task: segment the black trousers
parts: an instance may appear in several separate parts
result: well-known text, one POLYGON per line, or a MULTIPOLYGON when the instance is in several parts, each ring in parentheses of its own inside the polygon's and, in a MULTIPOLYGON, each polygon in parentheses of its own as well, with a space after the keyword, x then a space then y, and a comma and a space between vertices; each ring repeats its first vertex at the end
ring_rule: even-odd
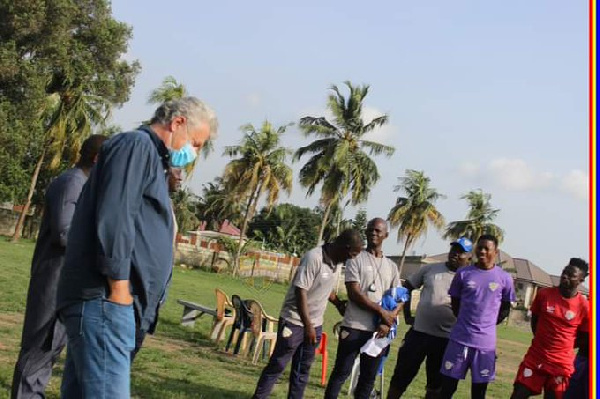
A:
POLYGON ((34 332, 28 331, 28 339, 24 339, 14 371, 11 393, 11 399, 24 399, 45 397, 45 389, 52 375, 52 368, 58 359, 67 341, 65 329, 61 322, 53 317, 47 325, 34 332))
POLYGON ((322 326, 315 327, 317 338, 316 346, 306 342, 304 335, 304 327, 292 324, 280 318, 279 322, 277 339, 274 350, 267 365, 263 370, 252 398, 257 399, 268 398, 275 384, 289 362, 292 362, 289 381, 288 396, 289 399, 299 399, 303 398, 305 389, 308 382, 310 369, 315 357, 315 352, 319 345, 322 333, 322 326))
POLYGON ((333 399, 338 398, 343 385, 351 373, 356 357, 360 354, 360 373, 359 378, 354 394, 355 399, 368 399, 373 389, 375 380, 381 361, 382 354, 377 357, 373 357, 360 353, 360 349, 369 339, 373 337, 373 332, 341 327, 338 344, 336 361, 325 392, 325 399, 333 399))
POLYGON ((440 391, 442 384, 442 376, 440 372, 442 360, 448 343, 448 339, 434 336, 421 332, 415 330, 411 328, 406 334, 402 345, 399 349, 398 354, 397 361, 392 379, 390 385, 390 390, 394 392, 394 397, 400 397, 405 391, 417 374, 423 361, 426 360, 427 385, 427 391, 440 391))

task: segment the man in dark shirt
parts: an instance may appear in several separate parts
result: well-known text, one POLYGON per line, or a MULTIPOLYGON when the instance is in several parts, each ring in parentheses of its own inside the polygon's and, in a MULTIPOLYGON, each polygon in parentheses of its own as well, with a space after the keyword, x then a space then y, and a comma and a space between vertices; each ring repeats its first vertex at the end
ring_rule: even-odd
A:
POLYGON ((66 344, 66 338, 63 325, 56 319, 56 292, 61 269, 63 265, 68 232, 78 198, 94 164, 101 146, 107 137, 100 135, 93 135, 84 141, 81 148, 80 157, 75 167, 64 172, 51 182, 46 190, 43 216, 33 258, 19 357, 14 369, 11 398, 15 399, 38 398, 44 396, 44 392, 52 373, 52 367, 66 344))
POLYGON ((158 108, 149 126, 143 126, 132 132, 116 135, 103 145, 97 164, 84 188, 73 219, 63 271, 61 275, 58 294, 58 308, 68 336, 68 349, 61 391, 62 398, 129 398, 131 355, 135 345, 136 317, 141 331, 147 331, 156 320, 159 303, 165 292, 172 266, 173 246, 173 220, 167 184, 167 175, 169 167, 182 168, 194 161, 199 150, 207 140, 215 137, 217 124, 213 111, 196 98, 187 97, 165 103, 158 108))
MULTIPOLYGON (((148 330, 141 330, 139 324, 139 320, 136 320, 136 336, 135 347, 132 353, 131 360, 133 362, 137 354, 142 347, 144 341, 147 333, 153 334, 156 328, 156 326, 158 315, 155 319, 155 323, 148 328, 148 330)), ((173 194, 180 190, 182 182, 182 170, 177 168, 170 168, 167 179, 168 185, 169 193, 173 194)), ((172 208, 174 225, 173 230, 173 245, 175 250, 177 231, 178 233, 178 227, 174 210, 172 208)), ((164 296, 159 303, 161 307, 166 300, 166 296, 164 296)), ((172 279, 170 275, 168 282, 172 279)))

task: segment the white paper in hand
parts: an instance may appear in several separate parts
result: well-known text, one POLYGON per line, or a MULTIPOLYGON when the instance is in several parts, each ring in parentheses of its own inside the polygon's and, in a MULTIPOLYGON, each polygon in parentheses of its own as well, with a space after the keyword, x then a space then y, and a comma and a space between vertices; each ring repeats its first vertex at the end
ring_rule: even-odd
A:
POLYGON ((372 357, 376 357, 380 355, 383 350, 389 345, 391 341, 388 337, 380 338, 375 338, 376 334, 374 334, 373 338, 370 339, 361 347, 360 352, 372 357))

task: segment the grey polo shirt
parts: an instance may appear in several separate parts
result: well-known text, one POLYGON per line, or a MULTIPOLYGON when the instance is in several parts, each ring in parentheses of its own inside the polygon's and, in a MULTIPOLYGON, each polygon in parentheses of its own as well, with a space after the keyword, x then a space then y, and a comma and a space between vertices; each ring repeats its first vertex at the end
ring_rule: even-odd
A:
POLYGON ((333 265, 323 252, 323 247, 320 246, 309 251, 302 258, 287 293, 279 316, 292 324, 296 325, 303 326, 303 323, 298 312, 297 301, 295 290, 297 287, 307 290, 307 295, 309 317, 314 327, 323 325, 323 317, 328 301, 329 295, 333 291, 338 280, 341 268, 341 264, 333 265))
MULTIPOLYGON (((384 292, 390 288, 401 285, 396 264, 385 256, 381 258, 377 258, 366 251, 362 251, 357 257, 346 262, 345 278, 345 282, 358 282, 360 286, 360 291, 367 296, 370 301, 377 302, 381 301, 384 292), (373 292, 369 289, 372 284, 375 289, 373 292)), ((377 315, 360 307, 351 301, 349 301, 345 313, 344 319, 342 324, 347 327, 364 331, 375 331, 377 328, 376 319, 377 315)))
POLYGON ((444 263, 423 266, 414 274, 410 276, 407 280, 415 289, 422 288, 416 314, 413 328, 417 331, 438 337, 448 338, 451 329, 456 322, 456 318, 452 312, 450 295, 448 293, 451 283, 455 275, 444 263))

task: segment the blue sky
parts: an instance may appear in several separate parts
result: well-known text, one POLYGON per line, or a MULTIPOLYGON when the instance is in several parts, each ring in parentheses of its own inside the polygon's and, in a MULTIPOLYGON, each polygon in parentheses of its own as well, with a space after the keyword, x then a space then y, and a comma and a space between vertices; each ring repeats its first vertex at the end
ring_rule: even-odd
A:
MULTIPOLYGON (((195 191, 221 173, 228 159, 221 156, 223 147, 240 142, 239 126, 248 123, 258 125, 266 118, 277 125, 295 122, 303 115, 324 116, 328 86, 346 81, 371 84, 364 113, 372 117, 388 112, 391 123, 370 137, 397 148, 392 159, 378 158, 381 176, 365 206, 369 217, 386 216, 396 198, 393 187, 406 168, 424 170, 434 185, 448 197, 438 204, 447 221, 464 219, 468 206, 458 197, 477 187, 492 194, 492 204, 501 210, 497 222, 507 233, 501 248, 515 257, 527 258, 551 273, 559 273, 570 257, 588 257, 587 1, 544 0, 488 2, 476 1, 439 1, 423 2, 395 1, 304 1, 289 6, 277 1, 248 2, 134 1, 113 1, 114 17, 131 25, 134 35, 127 58, 139 60, 143 66, 129 102, 114 113, 113 122, 127 129, 150 116, 154 107, 145 103, 150 92, 169 74, 185 84, 191 93, 208 102, 218 113, 221 130, 214 155, 199 165, 188 185, 195 191)), ((435 254, 447 250, 447 243, 432 229, 413 249, 418 253, 435 254)), ((303 189, 296 183, 291 196, 280 201, 314 207, 318 197, 306 198, 303 189)), ((294 126, 287 131, 284 144, 294 149, 309 142, 294 126)), ((401 252, 393 231, 384 248, 389 255, 401 252)), ((356 209, 347 209, 347 217, 352 217, 356 209)))

